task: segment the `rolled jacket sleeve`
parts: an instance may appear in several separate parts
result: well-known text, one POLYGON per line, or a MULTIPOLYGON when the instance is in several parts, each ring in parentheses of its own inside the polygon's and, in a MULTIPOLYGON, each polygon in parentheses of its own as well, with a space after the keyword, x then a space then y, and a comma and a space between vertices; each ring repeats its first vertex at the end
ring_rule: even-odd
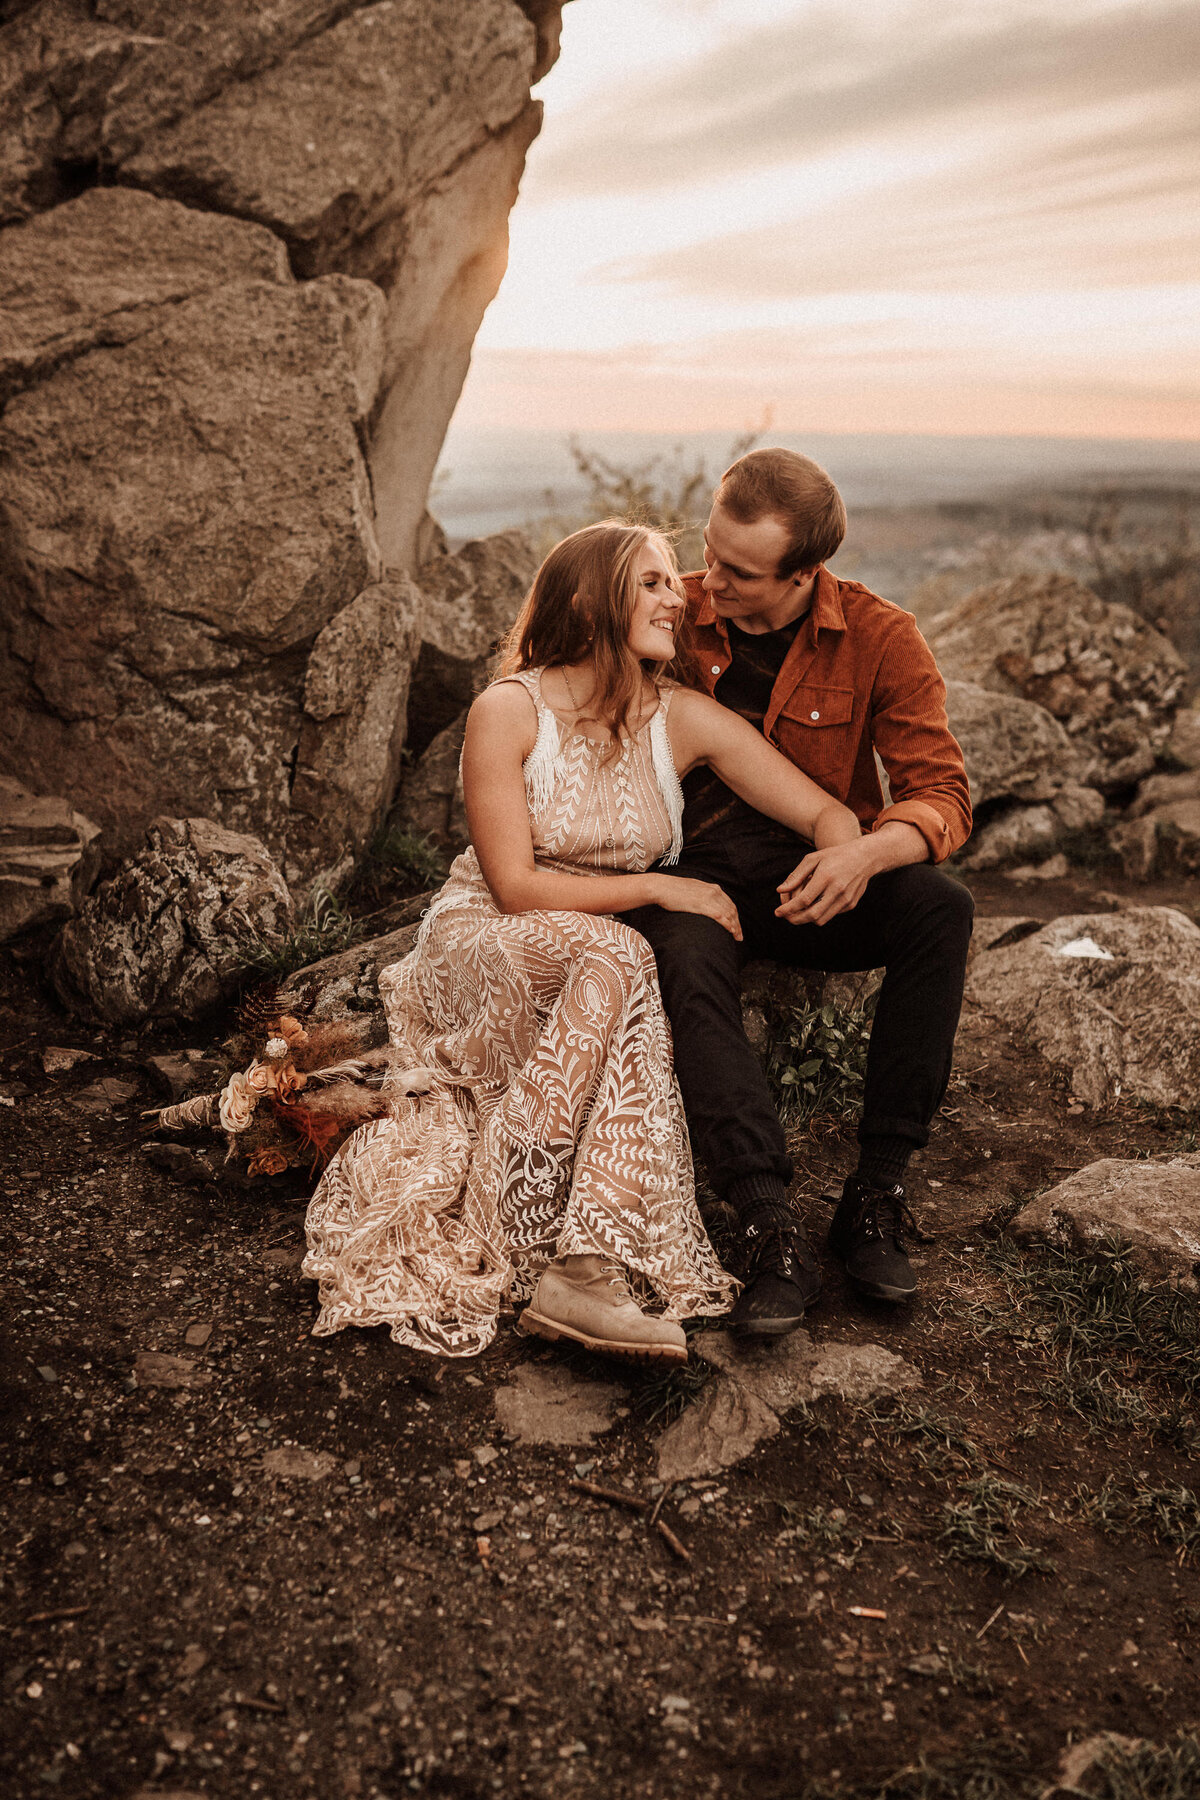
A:
POLYGON ((962 752, 948 725, 945 684, 930 650, 911 615, 898 615, 880 661, 871 699, 871 737, 889 778, 890 802, 872 823, 872 831, 893 820, 911 824, 922 834, 934 864, 943 861, 968 840, 972 823, 970 792, 962 752))

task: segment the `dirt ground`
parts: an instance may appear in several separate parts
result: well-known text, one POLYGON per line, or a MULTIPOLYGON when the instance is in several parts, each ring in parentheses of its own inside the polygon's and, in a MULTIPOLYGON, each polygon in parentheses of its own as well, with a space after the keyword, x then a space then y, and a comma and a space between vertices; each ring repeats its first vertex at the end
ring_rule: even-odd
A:
MULTIPOLYGON (((313 1340, 314 1288, 298 1275, 306 1194, 291 1176, 239 1186, 188 1185, 148 1162, 139 1113, 159 1100, 142 1059, 215 1042, 202 1028, 117 1038, 71 1022, 46 999, 32 971, 6 959, 0 1008, 4 1298, 3 1711, 0 1787, 6 1796, 123 1796, 565 1796, 1028 1796, 1050 1781, 1067 1744, 1103 1729, 1162 1742, 1200 1718, 1200 1601, 1187 1539, 1134 1526, 1115 1536, 1093 1523, 1081 1494, 1114 1479, 1162 1492, 1194 1488, 1195 1418, 1168 1390, 1126 1347, 1100 1368, 1130 1399, 1121 1423, 1098 1425, 1068 1403, 1084 1376, 1012 1273, 1002 1227, 1021 1202, 1096 1156, 1195 1148, 1194 1120, 1127 1107, 1099 1117, 1074 1109, 1063 1077, 965 1012, 953 1085, 929 1150, 914 1164, 911 1198, 931 1241, 919 1250, 922 1293, 909 1309, 874 1307, 851 1297, 828 1257, 826 1294, 807 1323, 815 1339, 878 1342, 918 1367, 922 1389, 866 1408, 823 1399, 737 1469, 670 1490, 660 1512, 687 1554, 684 1561, 642 1514, 571 1487, 580 1478, 654 1501, 655 1441, 683 1385, 581 1361, 577 1373, 623 1385, 628 1411, 589 1447, 518 1444, 504 1435, 492 1399, 518 1363, 562 1360, 506 1326, 479 1360, 438 1362, 364 1332, 313 1340), (189 1358, 188 1386, 150 1386, 133 1371, 144 1351, 189 1358), (40 1060, 47 1044, 85 1048, 95 1058, 48 1077, 40 1060), (292 1446, 308 1476, 267 1473, 263 1455, 292 1446)), ((798 1196, 817 1236, 829 1214, 818 1196, 854 1159, 849 1132, 826 1123, 797 1140, 798 1196)), ((981 911, 1054 915, 1095 906, 1086 887, 978 881, 981 911)))

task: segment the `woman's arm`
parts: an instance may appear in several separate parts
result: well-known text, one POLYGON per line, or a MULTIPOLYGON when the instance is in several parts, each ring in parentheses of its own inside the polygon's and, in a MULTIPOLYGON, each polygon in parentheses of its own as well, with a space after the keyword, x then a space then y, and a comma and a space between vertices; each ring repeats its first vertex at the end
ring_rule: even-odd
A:
POLYGON ((831 797, 777 750, 749 722, 708 696, 687 688, 676 691, 668 715, 668 733, 680 778, 698 764, 708 764, 735 793, 759 811, 785 825, 820 848, 857 841, 862 831, 854 812, 831 797))
POLYGON ((740 939, 742 933, 732 901, 714 884, 652 874, 578 876, 536 867, 522 766, 537 741, 537 715, 530 696, 518 683, 500 683, 488 688, 474 703, 468 716, 462 763, 465 803, 471 837, 485 879, 498 908, 508 915, 533 911, 568 910, 590 913, 619 913, 652 904, 668 905, 670 909, 706 913, 740 939))

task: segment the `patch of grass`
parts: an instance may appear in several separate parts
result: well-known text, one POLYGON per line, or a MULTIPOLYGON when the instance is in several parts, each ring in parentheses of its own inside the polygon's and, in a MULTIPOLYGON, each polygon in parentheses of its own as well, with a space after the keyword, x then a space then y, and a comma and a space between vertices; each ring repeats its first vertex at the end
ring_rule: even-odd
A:
MULTIPOLYGON (((1068 1363, 1101 1361, 1108 1368, 1123 1359, 1127 1375, 1140 1380, 1155 1378, 1173 1391, 1190 1397, 1200 1392, 1200 1297, 1172 1283, 1149 1284, 1132 1261, 1128 1246, 1112 1238, 1088 1256, 1065 1247, 1046 1246, 1028 1256, 1006 1241, 989 1246, 989 1257, 1004 1281, 1014 1310, 1025 1320, 1034 1315, 1034 1324, 1024 1335, 1065 1348, 1068 1363)), ((1021 1328, 1008 1312, 979 1308, 991 1314, 982 1330, 1021 1328)))
POLYGON ((1193 1800, 1200 1791, 1200 1741, 1192 1731, 1182 1730, 1167 1746, 1144 1742, 1131 1748, 1109 1743, 1103 1748, 1088 1775, 1086 1790, 1053 1785, 1047 1792, 1047 1800, 1064 1800, 1085 1792, 1089 1800, 1193 1800))
POLYGON ((633 1394, 633 1408, 647 1424, 667 1425, 693 1403, 712 1378, 715 1372, 709 1364, 698 1360, 674 1366, 651 1376, 633 1394))
POLYGON ((1004 1745, 979 1744, 963 1755, 932 1759, 922 1756, 880 1780, 876 1778, 848 1787, 840 1785, 830 1786, 818 1779, 802 1789, 801 1800, 1032 1800, 1042 1787, 1032 1779, 1024 1753, 1004 1745))
POLYGON ((1026 1543, 1017 1530, 1017 1517, 1022 1510, 1037 1504, 1037 1496, 1022 1485, 987 1474, 961 1485, 962 1500, 947 1503, 941 1508, 942 1526, 937 1539, 948 1555, 958 1560, 983 1562, 1010 1579, 1018 1579, 1032 1572, 1051 1573, 1055 1567, 1046 1553, 1026 1543))
POLYGON ((777 1014, 770 1022, 771 1043, 766 1070, 782 1121, 789 1126, 803 1125, 817 1113, 845 1118, 857 1116, 862 1104, 870 1031, 876 996, 871 996, 862 1008, 851 1008, 835 1004, 790 1008, 777 1014))
POLYGON ((861 1416, 869 1422, 876 1435, 897 1444, 906 1442, 912 1445, 915 1459, 923 1469, 934 1474, 982 1468, 986 1458, 956 1419, 933 1408, 901 1398, 890 1402, 877 1402, 863 1409, 861 1416))
POLYGON ((244 973, 258 981, 265 978, 282 979, 295 971, 349 947, 360 936, 360 928, 340 901, 325 889, 317 887, 312 891, 303 914, 292 932, 277 938, 254 935, 244 939, 244 973))
POLYGON ((1041 1384, 1040 1394, 1057 1418, 1071 1412, 1083 1422, 1090 1435, 1108 1439, 1115 1429, 1140 1430, 1182 1452, 1194 1452, 1200 1444, 1200 1428, 1188 1406, 1175 1400, 1163 1406, 1156 1405, 1145 1389, 1120 1383, 1108 1370, 1084 1371, 1069 1368, 1041 1384))
POLYGON ((1082 1487, 1077 1490, 1077 1500, 1085 1518, 1115 1535, 1124 1535, 1131 1530, 1143 1529, 1165 1546, 1180 1551, 1184 1560, 1192 1556, 1200 1545, 1200 1499, 1187 1487, 1163 1488, 1152 1486, 1140 1475, 1124 1481, 1110 1474, 1098 1491, 1082 1487))
POLYGON ((449 865, 445 854, 432 836, 397 827, 385 827, 376 836, 360 861, 355 875, 354 896, 357 901, 375 902, 389 895, 419 893, 439 886, 446 880, 449 865))

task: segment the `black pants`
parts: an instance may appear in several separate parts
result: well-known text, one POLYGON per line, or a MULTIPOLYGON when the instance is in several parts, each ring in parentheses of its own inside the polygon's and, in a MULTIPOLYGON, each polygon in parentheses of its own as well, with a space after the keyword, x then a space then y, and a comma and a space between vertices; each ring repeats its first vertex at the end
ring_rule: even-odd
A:
POLYGON ((906 866, 873 877, 857 907, 822 926, 794 925, 773 916, 780 899, 775 888, 811 847, 804 843, 742 837, 734 844, 687 851, 672 873, 719 883, 737 905, 744 935, 743 945, 709 917, 648 906, 624 916, 653 946, 666 1010, 672 1024, 676 1068, 692 1135, 716 1191, 723 1195, 734 1181, 770 1172, 788 1181, 793 1169, 763 1068, 743 1031, 740 994, 741 964, 759 958, 820 971, 886 970, 873 1021, 859 1136, 898 1136, 922 1147, 949 1080, 974 908, 968 890, 928 864, 906 866))

